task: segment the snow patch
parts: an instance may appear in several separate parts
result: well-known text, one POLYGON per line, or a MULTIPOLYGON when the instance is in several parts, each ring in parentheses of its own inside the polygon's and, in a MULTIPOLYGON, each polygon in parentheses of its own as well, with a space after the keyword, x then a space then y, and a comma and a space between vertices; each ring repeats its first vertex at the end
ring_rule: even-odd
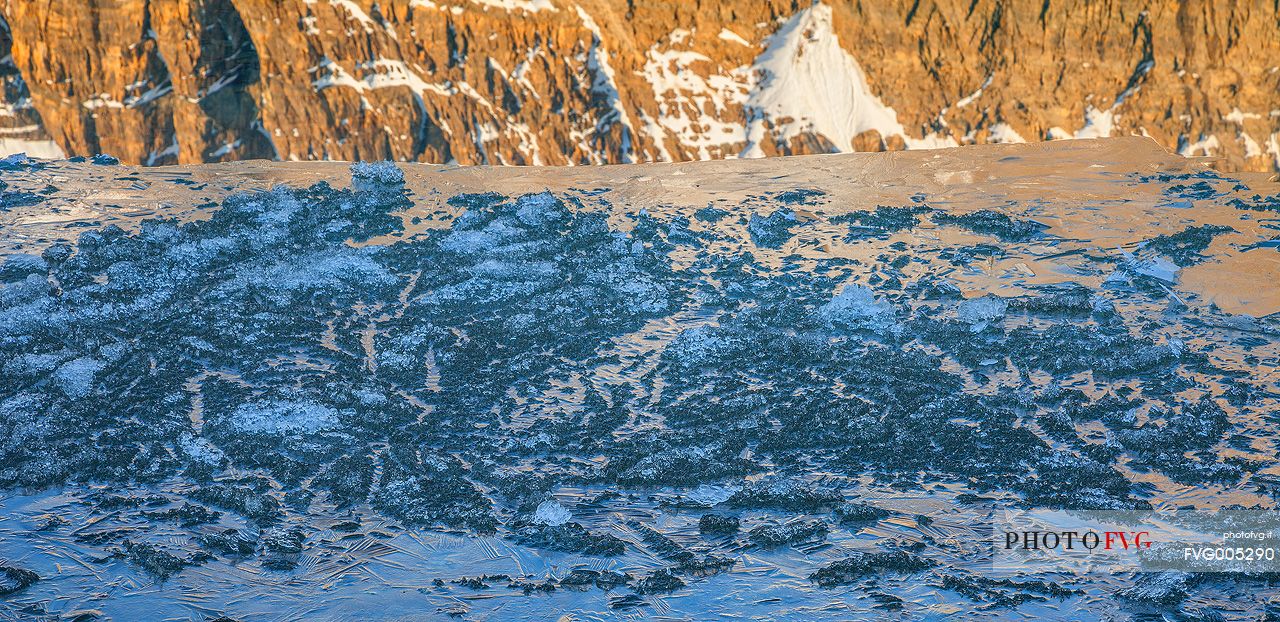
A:
POLYGON ((1015 143, 1024 143, 1027 141, 1008 124, 1002 122, 992 125, 989 129, 989 142, 994 143, 1012 144, 1015 143))
POLYGON ((901 136, 908 148, 933 148, 959 145, 954 139, 933 134, 917 139, 908 136, 892 108, 886 106, 871 92, 862 69, 853 57, 842 48, 833 29, 831 8, 822 3, 817 3, 793 15, 770 39, 765 52, 755 60, 751 70, 759 79, 747 102, 749 112, 748 143, 740 157, 754 158, 764 156, 761 145, 766 133, 765 121, 771 121, 775 141, 784 142, 803 133, 822 135, 839 152, 853 152, 853 138, 866 131, 875 130, 883 137, 901 136))
POLYGON ((978 99, 993 80, 994 75, 988 75, 981 86, 969 95, 959 100, 955 103, 955 107, 959 108, 968 106, 978 99))
POLYGON ((806 132, 825 136, 838 151, 853 151, 853 138, 866 130, 878 130, 882 136, 905 134, 894 112, 871 93, 861 67, 840 45, 833 29, 831 8, 823 4, 816 4, 797 13, 770 37, 766 51, 754 62, 753 69, 760 77, 759 84, 749 97, 748 106, 753 112, 748 133, 749 143, 743 152, 743 157, 760 157, 764 155, 760 145, 765 133, 764 123, 767 117, 775 122, 774 132, 778 140, 785 141, 806 132))
MULTIPOLYGON (((695 51, 662 49, 656 44, 647 51, 643 75, 651 86, 658 106, 658 120, 646 119, 645 130, 661 146, 663 142, 657 137, 674 136, 678 142, 703 160, 725 156, 728 148, 745 141, 745 128, 741 123, 723 120, 729 113, 730 107, 745 104, 752 86, 752 76, 748 68, 737 68, 726 74, 712 74, 704 78, 694 67, 711 65, 711 59, 695 51)), ((675 30, 668 38, 673 42, 683 39, 675 30)), ((660 148, 660 153, 665 152, 665 146, 660 148)))
POLYGON ((1238 107, 1234 107, 1232 112, 1222 116, 1223 121, 1235 123, 1239 125, 1243 125, 1246 119, 1257 120, 1262 119, 1262 115, 1255 113, 1248 113, 1241 111, 1238 107))
POLYGON ((111 109, 122 109, 126 106, 121 102, 115 101, 111 95, 103 93, 85 100, 80 104, 85 108, 91 110, 96 110, 104 108, 111 109))
POLYGON ((1063 136, 1054 131, 1066 134, 1059 128, 1050 128, 1048 137, 1052 140, 1063 138, 1089 139, 1110 137, 1115 130, 1115 122, 1118 117, 1117 110, 1133 95, 1141 88, 1142 81, 1154 66, 1154 61, 1148 60, 1139 64, 1125 89, 1117 96, 1111 106, 1101 109, 1091 104, 1086 106, 1085 115, 1085 124, 1071 136, 1063 136))
MULTIPOLYGON (((348 19, 357 22, 363 29, 365 33, 370 34, 374 32, 379 23, 367 14, 357 3, 352 0, 327 0, 330 5, 344 9, 348 16, 348 19)), ((397 38, 396 33, 389 24, 383 22, 382 26, 387 34, 393 38, 397 38)), ((354 33, 348 31, 349 35, 354 33)))
POLYGON ((1184 157, 1205 156, 1211 156, 1222 147, 1216 136, 1201 134, 1199 139, 1195 141, 1190 141, 1188 137, 1184 135, 1180 137, 1179 144, 1178 153, 1184 157))
POLYGON ((1073 138, 1073 136, 1070 132, 1060 127, 1056 126, 1049 128, 1046 132, 1046 138, 1049 140, 1068 140, 1073 138))
POLYGON ((1101 110, 1091 105, 1086 108, 1085 115, 1085 125, 1079 130, 1074 133, 1073 138, 1078 139, 1108 138, 1113 134, 1115 117, 1114 107, 1105 110, 1101 110))
POLYGON ((719 39, 739 44, 748 47, 753 47, 750 42, 728 28, 722 28, 718 35, 719 39))
POLYGON ((1280 170, 1280 133, 1272 133, 1267 140, 1267 146, 1266 153, 1273 156, 1274 160, 1274 167, 1276 170, 1280 170))
POLYGON ((1238 134, 1238 141, 1241 142, 1244 148, 1246 158, 1259 157, 1263 155, 1263 151, 1259 144, 1247 132, 1241 131, 1238 134))
POLYGON ((170 145, 161 150, 155 150, 148 154, 146 165, 152 166, 168 157, 172 157, 177 158, 180 153, 180 146, 174 136, 170 145))
POLYGON ((231 142, 225 143, 210 154, 211 157, 218 158, 225 156, 231 153, 242 145, 242 141, 238 140, 231 142))

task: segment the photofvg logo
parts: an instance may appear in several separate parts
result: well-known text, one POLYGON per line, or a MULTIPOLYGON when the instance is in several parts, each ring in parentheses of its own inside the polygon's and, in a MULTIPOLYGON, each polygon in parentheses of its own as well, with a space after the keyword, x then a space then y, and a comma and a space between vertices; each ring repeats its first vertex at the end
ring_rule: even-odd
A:
POLYGON ((1030 530, 1019 532, 1009 532, 1005 534, 1005 550, 1020 547, 1025 550, 1040 549, 1061 549, 1067 551, 1081 549, 1092 551, 1100 548, 1104 551, 1151 548, 1150 531, 1109 531, 1101 532, 1093 530, 1039 531, 1030 530))
POLYGON ((1271 510, 1173 511, 1084 511, 1033 510, 1007 511, 993 523, 992 558, 994 571, 1012 573, 1053 571, 1114 573, 1119 572, 1177 570, 1191 572, 1280 572, 1280 513, 1271 510))

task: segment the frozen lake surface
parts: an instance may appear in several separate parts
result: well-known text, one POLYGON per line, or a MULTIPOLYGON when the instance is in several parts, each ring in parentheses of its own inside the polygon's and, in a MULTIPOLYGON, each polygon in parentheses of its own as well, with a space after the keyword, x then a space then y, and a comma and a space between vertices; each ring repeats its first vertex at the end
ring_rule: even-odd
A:
POLYGON ((991 572, 992 518, 1008 509, 1276 508, 1280 185, 1265 176, 1224 176, 1137 138, 919 152, 577 169, 504 169, 251 162, 138 170, 104 161, 39 163, 8 159, 0 170, 0 593, 0 619, 308 620, 313 619, 942 619, 954 614, 995 619, 1253 619, 1280 613, 1274 575, 991 572))

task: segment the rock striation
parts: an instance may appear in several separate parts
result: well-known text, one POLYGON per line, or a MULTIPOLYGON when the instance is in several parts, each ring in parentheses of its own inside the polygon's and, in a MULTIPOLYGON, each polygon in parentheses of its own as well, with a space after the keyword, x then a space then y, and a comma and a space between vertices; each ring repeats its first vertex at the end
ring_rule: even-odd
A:
POLYGON ((164 164, 267 158, 290 160, 415 160, 441 163, 539 165, 614 163, 925 148, 969 144, 1146 134, 1180 155, 1217 155, 1222 170, 1280 170, 1280 8, 1264 0, 1128 0, 1106 3, 1071 0, 888 0, 880 2, 547 0, 70 0, 54 3, 0 0, 0 74, 5 102, 0 112, 0 147, 44 155, 110 153, 129 163, 164 164))

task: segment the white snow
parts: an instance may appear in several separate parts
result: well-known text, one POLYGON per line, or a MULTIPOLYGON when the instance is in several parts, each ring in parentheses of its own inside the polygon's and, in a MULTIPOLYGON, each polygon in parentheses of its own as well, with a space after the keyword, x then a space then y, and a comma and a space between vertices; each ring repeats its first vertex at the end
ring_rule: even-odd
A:
POLYGON ((461 15, 464 11, 463 7, 459 6, 441 7, 431 0, 410 0, 409 5, 410 8, 422 8, 435 9, 443 11, 446 10, 455 15, 461 15))
POLYGON ((1046 133, 1046 138, 1049 140, 1063 140, 1072 139, 1073 137, 1071 133, 1060 127, 1055 126, 1048 129, 1046 133))
POLYGON ((1258 143, 1247 132, 1241 131, 1238 134, 1238 139, 1243 145, 1245 152, 1245 157, 1249 158, 1263 156, 1263 151, 1258 143))
POLYGON ((172 92, 173 88, 171 83, 166 82, 160 85, 155 85, 139 95, 126 97, 123 103, 124 107, 135 108, 148 104, 172 92))
POLYGON ((538 90, 528 78, 528 71, 531 64, 536 57, 542 53, 540 44, 530 48, 526 52, 525 59, 520 61, 515 67, 511 74, 511 78, 526 89, 527 93, 536 100, 541 100, 541 96, 538 90))
POLYGON ((489 165, 495 164, 500 165, 505 165, 506 163, 500 153, 493 153, 492 160, 487 148, 486 144, 500 137, 502 133, 496 124, 489 121, 476 123, 475 128, 473 133, 474 143, 482 164, 489 165))
POLYGON ((243 142, 239 140, 235 140, 224 144, 210 154, 211 157, 218 158, 229 154, 240 147, 243 142))
POLYGON ((420 95, 425 91, 448 96, 458 92, 452 85, 426 82, 403 61, 380 58, 359 64, 355 69, 363 75, 358 80, 330 58, 324 57, 318 65, 309 69, 308 73, 314 73, 319 76, 311 83, 316 91, 335 86, 343 86, 361 92, 373 89, 407 87, 420 95))
POLYGON ((722 28, 718 35, 719 39, 735 43, 748 47, 752 47, 749 41, 748 41, 733 31, 727 28, 722 28))
POLYGON ((1178 153, 1184 157, 1203 156, 1211 156, 1222 147, 1216 136, 1201 134, 1200 138, 1195 141, 1191 141, 1186 135, 1180 136, 1178 153))
POLYGON ((122 103, 114 100, 111 95, 103 93, 82 101, 82 106, 87 109, 91 110, 95 110, 103 108, 116 109, 122 109, 126 106, 122 103))
POLYGON ((840 152, 854 151, 853 139, 864 131, 875 130, 883 137, 901 136, 908 148, 933 148, 959 145, 954 139, 931 134, 919 139, 911 138, 897 119, 896 112, 872 93, 861 68, 854 58, 842 48, 833 29, 831 8, 821 3, 816 3, 791 17, 768 41, 766 51, 758 57, 751 68, 759 79, 747 102, 749 121, 747 133, 748 143, 740 157, 763 157, 761 143, 765 136, 765 120, 772 121, 775 139, 784 142, 805 132, 823 136, 840 152))
POLYGON ((978 99, 986 88, 990 85, 993 80, 994 74, 987 76, 982 85, 971 94, 959 100, 955 103, 955 107, 965 107, 971 104, 978 99))
POLYGON ((642 108, 637 111, 641 122, 641 131, 653 142, 658 156, 656 161, 665 162, 672 162, 673 158, 666 146, 666 136, 661 126, 649 115, 642 108))
POLYGON ((548 500, 541 503, 536 509, 533 516, 533 522, 544 525, 551 526, 559 526, 568 523, 572 518, 571 513, 564 507, 555 500, 548 500))
POLYGON ((28 110, 34 107, 29 97, 24 97, 12 102, 0 102, 0 117, 14 117, 19 110, 28 110))
POLYGON ((159 162, 166 157, 177 157, 180 153, 180 147, 175 135, 170 145, 161 150, 153 151, 149 153, 146 164, 148 166, 152 166, 159 162))
MULTIPOLYGON (((375 21, 357 4, 352 0, 327 0, 331 6, 339 7, 345 10, 350 20, 358 22, 363 28, 366 33, 370 33, 374 32, 375 26, 375 21)), ((394 33, 388 25, 387 31, 394 36, 394 33)))
POLYGON ((757 87, 750 95, 748 105, 753 111, 748 132, 749 144, 743 152, 744 157, 763 156, 760 146, 766 117, 774 121, 776 137, 783 142, 806 131, 823 136, 840 152, 853 151, 853 138, 866 130, 877 130, 882 136, 901 135, 905 133, 894 112, 871 93, 861 67, 840 45, 833 29, 831 8, 823 4, 816 4, 795 14, 769 39, 767 50, 754 62, 753 69, 761 77, 757 87))
POLYGON ((1141 88, 1141 80, 1154 66, 1154 61, 1148 60, 1141 63, 1136 69, 1130 84, 1115 99, 1111 106, 1102 109, 1090 104, 1086 106, 1085 115, 1085 124, 1071 136, 1065 136, 1066 132, 1058 128, 1050 128, 1048 137, 1052 140, 1063 138, 1089 139, 1110 137, 1115 130, 1115 122, 1118 117, 1117 112, 1120 106, 1141 88))
POLYGON ((1111 136, 1114 129, 1114 107, 1105 110, 1101 110, 1089 104, 1085 111, 1085 124, 1081 129, 1076 131, 1072 137, 1078 139, 1106 138, 1111 136))
MULTIPOLYGON (((334 87, 350 88, 361 93, 371 90, 402 87, 406 87, 414 93, 419 110, 425 114, 424 96, 428 93, 444 96, 464 95, 490 112, 494 106, 466 82, 431 83, 426 81, 404 61, 381 58, 358 64, 355 69, 361 77, 357 78, 328 57, 323 57, 318 65, 309 68, 308 72, 316 75, 311 84, 317 92, 334 87)), ((485 125, 480 119, 473 119, 476 134, 473 138, 479 141, 485 125)), ((447 134, 453 135, 454 129, 442 119, 438 119, 439 127, 447 134)))
POLYGON ((1274 166, 1275 170, 1280 170, 1280 133, 1272 133, 1267 140, 1267 146, 1266 153, 1272 155, 1275 161, 1274 166))
POLYGON ((993 125, 989 128, 989 142, 994 143, 1024 143, 1027 141, 1007 123, 1001 122, 993 125))
POLYGON ((1255 113, 1248 113, 1241 111, 1238 107, 1234 107, 1232 112, 1222 116, 1223 121, 1232 122, 1242 126, 1246 119, 1258 120, 1262 119, 1262 115, 1255 113))
POLYGON ((536 134, 527 123, 508 122, 502 130, 509 136, 513 136, 519 141, 518 150, 530 158, 529 165, 540 166, 544 164, 536 134))
MULTIPOLYGON (((745 104, 752 85, 752 74, 745 68, 737 68, 726 74, 710 73, 705 79, 698 69, 715 66, 707 56, 690 50, 661 49, 661 42, 647 50, 647 59, 642 73, 653 90, 658 109, 657 121, 646 118, 643 128, 658 143, 660 155, 670 159, 659 137, 670 135, 702 160, 729 155, 726 150, 745 141, 745 127, 739 122, 722 120, 730 116, 730 107, 745 104)), ((668 39, 673 42, 683 39, 676 30, 668 39)))

